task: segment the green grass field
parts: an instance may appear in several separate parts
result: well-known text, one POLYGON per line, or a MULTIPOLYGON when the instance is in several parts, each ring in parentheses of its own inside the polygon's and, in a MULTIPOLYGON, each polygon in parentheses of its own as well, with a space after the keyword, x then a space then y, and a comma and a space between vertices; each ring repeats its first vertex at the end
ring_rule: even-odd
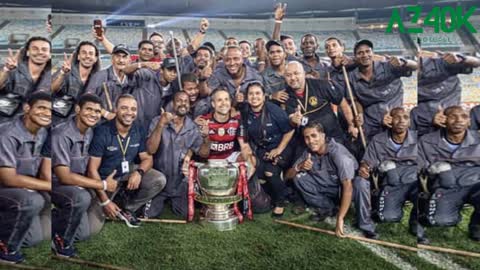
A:
MULTIPOLYGON (((132 229, 119 222, 107 222, 100 234, 76 245, 81 259, 127 267, 134 269, 383 269, 406 268, 381 258, 354 240, 340 239, 332 236, 290 227, 280 224, 274 223, 269 214, 255 215, 255 220, 239 225, 235 231, 225 232, 218 232, 198 224, 160 224, 144 223, 141 228, 132 229)), ((447 230, 428 229, 434 245, 480 252, 480 245, 471 241, 466 238, 466 221, 457 227, 447 230)), ((50 259, 49 243, 45 243, 41 246, 24 250, 29 265, 42 266, 54 269, 94 269, 78 265, 50 259)), ((408 223, 406 216, 400 224, 382 224, 377 227, 382 240, 415 246, 415 238, 408 234, 408 223)), ((385 248, 395 254, 407 264, 414 266, 418 269, 441 269, 421 258, 414 252, 385 248)), ((283 219, 312 226, 334 230, 333 226, 325 223, 316 223, 308 220, 308 212, 297 217, 288 211, 283 219)), ((465 269, 480 269, 480 259, 469 259, 456 255, 447 257, 465 269)), ((173 218, 168 214, 166 218, 173 218)))

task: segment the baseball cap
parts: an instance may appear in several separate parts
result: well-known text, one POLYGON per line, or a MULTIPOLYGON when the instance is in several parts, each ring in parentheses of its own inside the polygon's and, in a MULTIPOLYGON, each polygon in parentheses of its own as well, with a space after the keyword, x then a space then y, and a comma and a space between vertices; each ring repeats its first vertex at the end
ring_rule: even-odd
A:
POLYGON ((165 68, 175 68, 176 66, 176 62, 174 58, 166 58, 163 60, 162 67, 165 68))
POLYGON ((282 48, 285 52, 285 49, 283 45, 280 41, 276 40, 270 40, 266 43, 266 47, 267 51, 269 51, 271 46, 276 45, 282 47, 282 48))
POLYGON ((128 55, 130 55, 130 52, 128 47, 126 46, 128 45, 123 44, 119 44, 115 46, 112 51, 112 54, 115 54, 120 52, 124 53, 128 55))
POLYGON ((372 50, 373 48, 373 44, 370 40, 364 39, 362 40, 361 40, 355 43, 354 48, 354 54, 357 51, 358 47, 362 45, 366 45, 370 47, 372 50))

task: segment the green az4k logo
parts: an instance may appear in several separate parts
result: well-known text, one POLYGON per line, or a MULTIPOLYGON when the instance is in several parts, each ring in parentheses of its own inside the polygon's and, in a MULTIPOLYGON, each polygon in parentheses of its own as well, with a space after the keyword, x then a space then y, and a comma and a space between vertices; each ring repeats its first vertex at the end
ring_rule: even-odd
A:
MULTIPOLYGON (((463 26, 471 33, 477 33, 476 29, 472 26, 468 20, 471 15, 475 12, 476 8, 475 6, 471 7, 464 13, 461 7, 453 7, 447 6, 445 7, 434 7, 426 16, 423 24, 434 28, 435 33, 443 32, 448 33, 455 31, 463 26), (446 21, 450 18, 449 22, 446 21)), ((419 27, 412 27, 406 28, 403 24, 399 9, 394 9, 386 30, 386 33, 392 33, 394 25, 398 25, 398 31, 401 33, 405 33, 418 34, 423 33, 423 28, 419 27)), ((406 8, 407 12, 413 14, 411 22, 416 25, 421 17, 422 10, 422 6, 410 6, 406 8)))

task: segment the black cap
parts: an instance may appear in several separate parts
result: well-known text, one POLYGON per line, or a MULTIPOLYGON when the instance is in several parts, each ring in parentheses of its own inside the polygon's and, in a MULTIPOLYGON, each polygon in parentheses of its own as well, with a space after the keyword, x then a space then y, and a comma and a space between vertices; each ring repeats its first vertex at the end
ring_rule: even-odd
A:
POLYGON ((283 45, 280 41, 276 40, 270 40, 266 43, 266 47, 267 51, 269 51, 271 46, 276 45, 282 47, 282 48, 285 52, 285 49, 283 45))
POLYGON ((354 52, 355 54, 359 46, 363 45, 367 45, 368 46, 372 49, 373 49, 373 44, 370 40, 365 39, 361 40, 355 43, 354 48, 354 52))
POLYGON ((207 41, 208 42, 203 43, 202 47, 203 46, 205 46, 211 48, 212 51, 215 52, 215 47, 212 43, 207 41))
POLYGON ((176 62, 174 58, 166 58, 163 60, 162 67, 165 68, 169 69, 171 68, 175 68, 176 66, 176 62))
POLYGON ((124 53, 128 55, 130 55, 130 52, 128 47, 126 46, 128 45, 123 44, 119 44, 115 46, 112 51, 112 54, 115 54, 120 52, 124 53))

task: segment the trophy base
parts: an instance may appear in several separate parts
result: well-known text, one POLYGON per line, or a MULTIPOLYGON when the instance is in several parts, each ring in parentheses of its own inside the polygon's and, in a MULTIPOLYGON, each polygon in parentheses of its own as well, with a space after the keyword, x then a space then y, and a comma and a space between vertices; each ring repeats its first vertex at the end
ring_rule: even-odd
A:
POLYGON ((215 229, 219 231, 228 231, 233 230, 235 229, 237 224, 238 224, 238 217, 234 216, 227 219, 222 220, 218 220, 204 219, 200 222, 203 226, 209 227, 215 229))

